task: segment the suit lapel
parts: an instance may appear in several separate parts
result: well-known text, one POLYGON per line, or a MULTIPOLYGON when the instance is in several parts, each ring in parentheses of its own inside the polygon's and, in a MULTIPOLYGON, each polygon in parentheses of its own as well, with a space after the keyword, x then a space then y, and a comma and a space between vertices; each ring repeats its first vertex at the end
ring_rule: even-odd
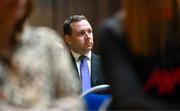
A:
MULTIPOLYGON (((91 85, 92 87, 97 85, 102 84, 99 82, 103 80, 103 78, 101 76, 102 73, 100 67, 101 69, 100 65, 101 67, 100 62, 101 64, 99 56, 93 53, 92 52, 91 59, 91 85)), ((77 76, 81 82, 81 80, 79 76, 78 68, 77 67, 76 62, 72 54, 70 54, 71 56, 72 61, 74 69, 76 70, 77 74, 77 76)))
POLYGON ((91 82, 92 84, 90 85, 95 86, 96 85, 98 76, 97 71, 98 67, 97 69, 98 63, 97 65, 98 61, 96 55, 92 53, 91 60, 92 58, 91 63, 91 82))
POLYGON ((70 53, 73 65, 74 70, 75 69, 77 77, 80 79, 78 70, 75 59, 74 58, 72 54, 73 53, 70 53))

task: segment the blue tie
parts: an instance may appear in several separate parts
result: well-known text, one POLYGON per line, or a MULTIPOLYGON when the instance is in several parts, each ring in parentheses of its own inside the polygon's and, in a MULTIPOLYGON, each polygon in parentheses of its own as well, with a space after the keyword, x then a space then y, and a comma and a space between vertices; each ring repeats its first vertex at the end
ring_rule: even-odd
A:
POLYGON ((84 56, 80 56, 80 71, 81 75, 82 87, 82 93, 91 88, 90 74, 89 71, 88 64, 87 63, 88 57, 84 56))

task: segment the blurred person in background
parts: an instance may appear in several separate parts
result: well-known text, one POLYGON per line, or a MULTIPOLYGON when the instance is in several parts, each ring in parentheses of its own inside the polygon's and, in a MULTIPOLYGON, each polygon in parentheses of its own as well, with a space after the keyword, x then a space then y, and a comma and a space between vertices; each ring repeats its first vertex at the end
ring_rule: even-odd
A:
POLYGON ((87 19, 84 15, 71 15, 73 16, 69 16, 65 21, 63 26, 64 36, 65 41, 69 47, 70 53, 72 57, 72 60, 74 64, 74 67, 77 71, 77 75, 82 83, 81 84, 82 93, 94 86, 101 85, 106 83, 102 69, 101 59, 100 56, 92 52, 93 44, 93 30, 90 24, 87 19), (88 71, 88 77, 86 80, 82 79, 84 75, 85 75, 81 69, 82 58, 81 57, 83 56, 87 58, 88 69, 85 71, 88 71), (85 84, 85 88, 84 86, 85 84))
POLYGON ((179 0, 124 0, 122 4, 122 10, 115 16, 116 20, 112 22, 108 19, 103 22, 99 27, 98 34, 100 38, 99 42, 100 50, 100 54, 102 57, 103 66, 106 78, 109 84, 111 85, 113 94, 112 109, 162 109, 180 109, 180 41, 180 15, 179 0))
POLYGON ((79 86, 78 79, 76 78, 74 69, 71 66, 70 56, 64 43, 60 36, 53 30, 49 28, 45 27, 33 27, 29 25, 27 20, 31 13, 32 9, 32 0, 2 0, 0 6, 0 20, 1 24, 0 29, 0 37, 1 41, 0 46, 0 101, 0 110, 3 111, 12 110, 10 111, 21 110, 58 110, 62 111, 67 110, 76 111, 83 110, 84 106, 82 101, 79 96, 79 86), (68 84, 70 80, 72 84, 68 84))

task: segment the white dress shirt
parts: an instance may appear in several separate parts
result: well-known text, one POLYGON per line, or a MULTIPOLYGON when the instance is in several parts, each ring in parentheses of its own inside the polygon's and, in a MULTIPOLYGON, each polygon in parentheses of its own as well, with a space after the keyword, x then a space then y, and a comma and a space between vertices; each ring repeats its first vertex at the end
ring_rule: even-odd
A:
MULTIPOLYGON (((81 55, 71 50, 71 52, 74 58, 78 69, 79 77, 81 77, 80 70, 80 62, 79 58, 81 55)), ((86 56, 88 57, 88 62, 87 60, 89 69, 90 77, 91 75, 91 51, 90 51, 83 56, 86 56)))

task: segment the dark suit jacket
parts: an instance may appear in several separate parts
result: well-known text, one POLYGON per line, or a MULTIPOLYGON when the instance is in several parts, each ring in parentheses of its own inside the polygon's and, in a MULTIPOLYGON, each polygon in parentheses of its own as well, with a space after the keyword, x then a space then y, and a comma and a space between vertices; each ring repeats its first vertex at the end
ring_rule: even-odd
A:
MULTIPOLYGON (((102 68, 101 60, 100 56, 93 53, 92 52, 91 59, 91 85, 92 87, 95 86, 103 84, 107 83, 105 81, 105 80, 102 68)), ((73 62, 74 66, 75 70, 76 68, 78 78, 79 78, 78 69, 76 65, 76 63, 74 57, 72 55, 73 54, 71 54, 73 62)))

